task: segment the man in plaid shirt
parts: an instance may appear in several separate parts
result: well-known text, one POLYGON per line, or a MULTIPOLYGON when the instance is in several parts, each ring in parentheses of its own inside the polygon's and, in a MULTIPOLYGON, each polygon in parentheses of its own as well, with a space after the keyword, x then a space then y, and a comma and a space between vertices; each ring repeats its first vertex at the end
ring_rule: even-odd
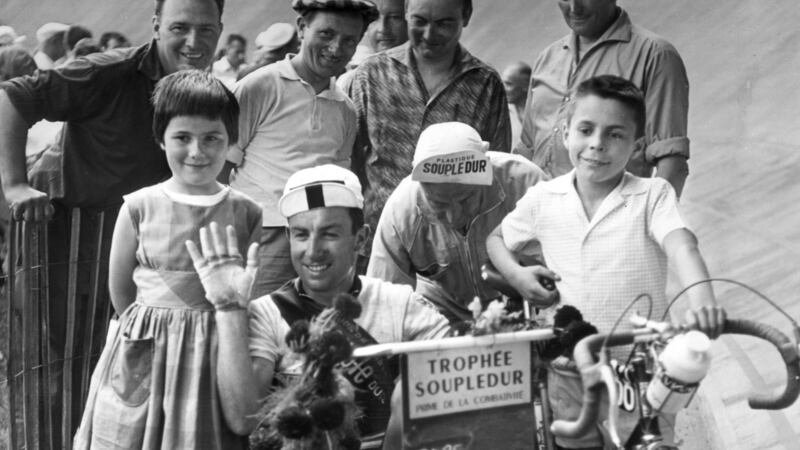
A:
POLYGON ((359 176, 364 187, 366 223, 375 231, 384 204, 399 182, 411 172, 414 149, 421 131, 432 124, 444 122, 463 122, 478 130, 482 138, 490 143, 490 150, 509 152, 511 131, 504 87, 496 71, 473 56, 458 43, 462 29, 468 24, 472 11, 472 0, 407 0, 406 7, 409 42, 371 57, 360 64, 348 91, 357 111, 358 132, 352 158, 352 168, 359 176))

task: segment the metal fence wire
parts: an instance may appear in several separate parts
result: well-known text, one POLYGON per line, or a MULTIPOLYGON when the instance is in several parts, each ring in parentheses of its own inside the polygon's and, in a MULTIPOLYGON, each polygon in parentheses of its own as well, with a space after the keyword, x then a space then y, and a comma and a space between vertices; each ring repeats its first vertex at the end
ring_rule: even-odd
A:
POLYGON ((79 423, 94 366, 105 341, 112 310, 107 287, 109 228, 106 211, 88 213, 73 209, 65 210, 62 222, 35 223, 12 220, 7 231, 7 274, 0 278, 4 314, 2 314, 4 332, 2 347, 6 365, 4 382, 7 394, 8 429, 6 446, 10 449, 72 449, 71 439, 79 423))

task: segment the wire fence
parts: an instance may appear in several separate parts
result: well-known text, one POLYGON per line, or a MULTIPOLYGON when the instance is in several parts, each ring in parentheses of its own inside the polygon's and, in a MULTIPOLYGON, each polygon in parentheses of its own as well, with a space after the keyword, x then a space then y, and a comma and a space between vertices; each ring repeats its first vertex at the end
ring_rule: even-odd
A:
POLYGON ((71 438, 79 423, 94 366, 105 342, 111 310, 107 287, 108 229, 106 211, 88 213, 77 209, 65 210, 63 220, 44 223, 18 222, 12 220, 5 234, 7 252, 3 272, 0 276, 0 298, 2 305, 0 332, 2 336, 0 365, 4 364, 4 374, 0 374, 0 389, 5 397, 6 420, 0 419, 0 427, 6 424, 7 430, 0 430, 0 435, 8 449, 71 449, 71 438))

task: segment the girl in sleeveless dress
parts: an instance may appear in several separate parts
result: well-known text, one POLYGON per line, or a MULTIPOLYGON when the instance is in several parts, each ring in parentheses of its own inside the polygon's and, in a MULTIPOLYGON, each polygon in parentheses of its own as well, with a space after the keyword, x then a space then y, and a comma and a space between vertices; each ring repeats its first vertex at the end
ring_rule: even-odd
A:
POLYGON ((93 375, 88 400, 74 443, 75 449, 247 449, 247 434, 252 430, 259 405, 255 380, 248 351, 246 306, 252 279, 242 276, 241 255, 247 254, 253 260, 261 226, 261 208, 249 198, 215 181, 224 162, 228 145, 237 139, 238 105, 232 93, 209 74, 198 71, 181 71, 161 79, 154 92, 154 133, 164 151, 173 176, 166 181, 127 195, 114 230, 109 267, 109 284, 112 301, 119 316, 119 330, 110 337, 93 375), (199 257, 196 248, 188 250, 186 242, 199 240, 212 265, 227 264, 238 269, 233 281, 238 301, 230 301, 230 296, 212 292, 202 265, 193 266, 193 257, 199 257), (229 242, 242 244, 222 244, 220 229, 227 230, 229 242))

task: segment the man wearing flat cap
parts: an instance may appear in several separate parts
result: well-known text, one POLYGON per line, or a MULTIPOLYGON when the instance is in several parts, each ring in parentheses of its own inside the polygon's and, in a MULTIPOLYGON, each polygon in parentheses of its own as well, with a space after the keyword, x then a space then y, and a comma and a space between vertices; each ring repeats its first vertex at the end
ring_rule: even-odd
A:
MULTIPOLYGON (((299 320, 310 319, 332 304, 335 297, 342 294, 350 294, 361 304, 362 312, 355 321, 356 327, 346 326, 337 327, 355 347, 374 344, 444 337, 449 329, 446 319, 428 302, 413 292, 409 286, 393 284, 379 279, 356 275, 355 265, 358 249, 365 241, 369 231, 364 224, 361 187, 357 177, 349 170, 333 165, 324 165, 298 171, 289 178, 278 206, 278 212, 288 221, 291 261, 299 276, 269 295, 255 299, 249 304, 250 330, 250 351, 262 395, 266 395, 272 384, 273 372, 277 381, 299 374, 298 362, 289 353, 284 340, 291 324, 299 320)), ((355 387, 357 404, 363 408, 364 415, 359 424, 363 449, 379 448, 390 415, 390 401, 395 378, 398 374, 394 365, 382 358, 352 360, 343 364, 342 373, 355 387)))
POLYGON ((260 265, 254 289, 254 296, 268 294, 296 275, 291 264, 284 220, 278 212, 276 206, 288 177, 297 170, 323 164, 333 164, 348 168, 356 131, 356 118, 353 104, 334 82, 334 77, 343 71, 369 23, 377 17, 377 9, 370 0, 293 0, 293 7, 298 13, 297 24, 301 45, 298 55, 290 54, 283 60, 259 69, 244 78, 236 85, 235 94, 240 105, 239 140, 229 151, 226 163, 219 180, 247 194, 259 203, 263 210, 263 229, 259 255, 260 265))
MULTIPOLYGON (((481 267, 488 259, 485 242, 489 234, 515 206, 527 189, 547 177, 538 167, 521 156, 487 150, 489 145, 474 128, 458 121, 431 125, 422 132, 414 152, 412 174, 403 179, 385 204, 377 229, 366 275, 389 281, 414 286, 417 293, 436 304, 452 323, 470 319, 473 315, 466 306, 477 296, 484 301, 502 295, 487 285, 481 277, 481 267)), ((533 258, 535 249, 529 249, 533 258)))

